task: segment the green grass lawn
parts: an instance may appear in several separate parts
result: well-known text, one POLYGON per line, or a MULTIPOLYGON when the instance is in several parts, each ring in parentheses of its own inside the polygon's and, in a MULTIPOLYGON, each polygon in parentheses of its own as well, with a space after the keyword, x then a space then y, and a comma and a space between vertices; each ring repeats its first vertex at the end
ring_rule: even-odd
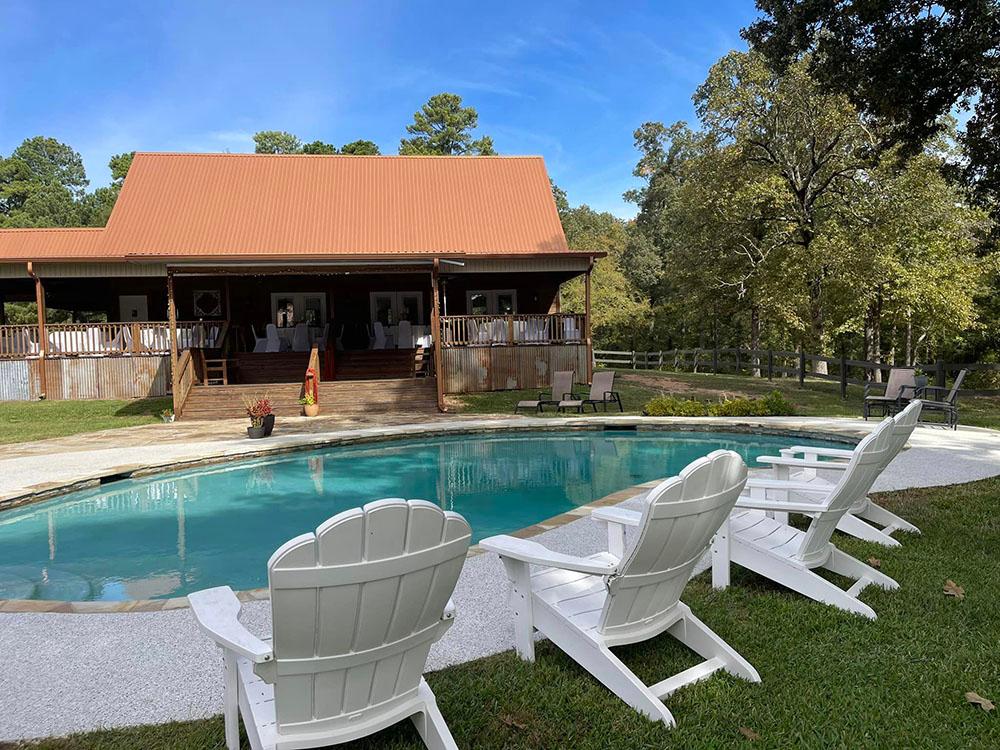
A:
MULTIPOLYGON (((1000 533, 996 512, 1000 499, 1000 479, 964 485, 884 494, 878 500, 918 524, 923 536, 902 536, 903 547, 888 549, 837 535, 838 546, 861 559, 879 558, 882 570, 902 584, 897 592, 868 588, 861 597, 880 614, 875 622, 806 600, 736 567, 730 590, 713 592, 708 572, 691 581, 683 597, 696 613, 754 664, 764 681, 755 686, 724 674, 681 690, 666 701, 679 725, 671 731, 634 713, 556 648, 542 643, 534 666, 521 662, 510 652, 430 674, 428 679, 460 748, 554 748, 634 750, 640 748, 1000 748, 1000 711, 987 712, 965 701, 969 690, 1000 703, 1000 577, 995 575, 1000 533), (943 594, 942 587, 949 578, 965 589, 962 601, 943 594)), ((222 718, 201 721, 87 734, 22 746, 48 750, 151 748, 195 750, 224 747, 222 718)), ((649 684, 692 665, 698 659, 666 635, 617 652, 649 684)), ((403 724, 366 741, 341 747, 381 749, 423 748, 410 725, 403 724)))
MULTIPOLYGON (((807 380, 804 388, 794 378, 769 380, 736 375, 619 370, 615 386, 620 391, 626 413, 640 414, 645 403, 654 396, 667 393, 680 397, 714 401, 725 396, 761 396, 773 390, 780 390, 796 407, 798 414, 809 416, 860 416, 863 397, 863 387, 849 386, 847 400, 840 398, 839 383, 820 380, 807 380)), ((455 397, 458 404, 457 411, 465 413, 512 413, 517 400, 537 398, 537 389, 518 391, 504 391, 455 397)), ((1000 398, 959 398, 960 424, 1000 428, 1000 398)), ((547 407, 546 415, 556 415, 553 407, 547 407)), ((578 386, 579 392, 587 392, 588 387, 578 386)))
POLYGON ((111 428, 125 427, 156 422, 160 420, 160 412, 172 406, 170 398, 153 398, 128 401, 110 400, 78 401, 0 402, 0 444, 17 443, 89 432, 111 428))

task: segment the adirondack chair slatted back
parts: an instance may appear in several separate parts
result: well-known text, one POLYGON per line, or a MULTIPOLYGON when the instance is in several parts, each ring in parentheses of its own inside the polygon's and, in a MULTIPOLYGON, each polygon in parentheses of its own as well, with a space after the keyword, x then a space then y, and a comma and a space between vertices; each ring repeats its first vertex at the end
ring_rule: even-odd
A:
POLYGON ((592 384, 589 397, 592 400, 603 400, 606 393, 613 391, 614 378, 615 374, 613 370, 606 372, 599 372, 593 374, 592 384))
POLYGON ((563 400, 564 394, 572 393, 575 376, 575 371, 556 371, 553 376, 552 383, 552 400, 563 400))
POLYGON ((420 500, 387 499, 337 514, 313 532, 290 540, 276 551, 268 563, 272 608, 274 661, 256 666, 257 674, 274 685, 278 731, 293 728, 296 732, 327 729, 356 720, 364 709, 406 699, 418 686, 430 647, 448 623, 441 618, 463 566, 472 532, 464 518, 420 500))
POLYGON ((828 553, 828 544, 839 521, 857 500, 866 496, 879 473, 896 454, 895 421, 891 418, 886 418, 869 434, 860 441, 839 481, 830 491, 820 512, 812 518, 797 556, 804 564, 824 560, 828 553))
POLYGON ((904 386, 908 386, 911 397, 916 384, 915 368, 891 368, 884 395, 888 398, 899 398, 903 393, 904 386))
POLYGON ((747 467, 739 455, 731 451, 718 450, 691 463, 676 476, 663 481, 648 493, 637 539, 624 556, 619 574, 609 579, 607 596, 599 623, 600 632, 609 635, 635 629, 652 628, 671 617, 695 565, 707 549, 714 535, 733 508, 746 483, 747 467))
POLYGON ((918 422, 922 407, 920 400, 914 400, 905 409, 893 417, 894 426, 892 430, 893 438, 890 450, 885 452, 884 461, 881 470, 885 469, 904 447, 912 434, 918 422))

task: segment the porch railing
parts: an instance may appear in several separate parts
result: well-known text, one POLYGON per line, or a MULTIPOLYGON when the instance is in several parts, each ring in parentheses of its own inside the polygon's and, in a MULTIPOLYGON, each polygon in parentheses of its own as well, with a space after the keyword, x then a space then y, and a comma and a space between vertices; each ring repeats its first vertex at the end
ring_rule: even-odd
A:
POLYGON ((445 348, 504 345, 543 345, 584 343, 586 335, 586 315, 577 313, 560 313, 556 314, 472 315, 441 316, 442 343, 445 348))
MULTIPOLYGON (((150 322, 66 323, 45 325, 47 357, 168 354, 170 350, 169 323, 164 321, 150 322)), ((38 326, 33 325, 0 325, 0 359, 18 359, 38 357, 41 352, 38 326)), ((214 348, 220 344, 228 327, 228 321, 179 321, 177 325, 178 347, 180 351, 193 348, 214 348)))

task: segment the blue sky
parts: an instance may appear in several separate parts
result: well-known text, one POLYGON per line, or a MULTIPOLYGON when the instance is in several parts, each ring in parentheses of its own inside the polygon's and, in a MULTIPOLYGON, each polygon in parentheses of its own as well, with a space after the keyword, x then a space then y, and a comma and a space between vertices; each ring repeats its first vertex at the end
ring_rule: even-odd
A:
POLYGON ((108 183, 107 158, 128 150, 199 151, 252 151, 251 133, 264 129, 288 130, 307 140, 319 139, 339 145, 362 137, 376 141, 384 153, 394 153, 415 110, 434 93, 455 91, 480 112, 480 132, 491 135, 500 154, 543 154, 551 175, 569 194, 570 201, 629 217, 635 210, 620 197, 634 182, 632 132, 643 121, 693 119, 690 96, 716 58, 743 44, 738 31, 756 15, 752 0, 615 4, 604 2, 471 2, 182 2, 48 2, 0 0, 0 154, 7 154, 26 137, 41 134, 57 137, 82 153, 92 186, 108 183))

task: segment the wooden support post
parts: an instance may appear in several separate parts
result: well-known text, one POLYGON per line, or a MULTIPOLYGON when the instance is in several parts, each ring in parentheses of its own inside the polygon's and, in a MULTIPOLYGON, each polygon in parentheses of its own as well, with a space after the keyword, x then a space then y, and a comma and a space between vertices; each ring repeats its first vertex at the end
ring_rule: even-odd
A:
POLYGON ((180 405, 179 400, 179 381, 178 362, 179 356, 177 338, 177 326, 175 302, 173 273, 168 271, 167 276, 167 308, 169 327, 170 361, 171 365, 172 390, 174 410, 176 416, 179 412, 180 405))
POLYGON ((939 359, 935 363, 935 383, 937 388, 946 388, 946 372, 943 360, 939 359))
POLYGON ((737 346, 735 350, 735 374, 740 375, 742 370, 741 357, 739 346, 737 346))
POLYGON ((585 277, 585 319, 584 323, 587 352, 587 377, 586 382, 591 384, 593 377, 593 347, 591 331, 591 278, 594 262, 591 258, 585 277))
POLYGON ((800 387, 804 387, 805 374, 806 370, 806 357, 803 345, 799 351, 799 362, 798 375, 800 387))
POLYGON ((713 374, 718 374, 719 359, 719 355, 718 348, 714 346, 712 356, 712 364, 713 374))
POLYGON ((774 374, 774 354, 773 350, 769 349, 768 352, 768 371, 768 380, 773 380, 774 374))
POLYGON ((39 348, 39 399, 45 399, 47 392, 47 374, 46 361, 48 346, 46 327, 46 311, 44 285, 40 277, 35 274, 33 265, 30 261, 27 265, 28 273, 34 281, 35 288, 37 315, 37 324, 39 348))
POLYGON ((847 399, 848 377, 848 369, 846 352, 846 348, 842 344, 841 348, 840 365, 840 383, 841 397, 845 400, 847 399))
POLYGON ((444 393, 444 386, 442 374, 443 370, 443 342, 441 333, 439 279, 440 259, 434 258, 431 280, 432 300, 431 332, 434 349, 433 353, 434 359, 438 411, 445 412, 444 393))
POLYGON ((2 293, 0 293, 0 325, 7 325, 7 319, 5 307, 5 299, 2 293))

